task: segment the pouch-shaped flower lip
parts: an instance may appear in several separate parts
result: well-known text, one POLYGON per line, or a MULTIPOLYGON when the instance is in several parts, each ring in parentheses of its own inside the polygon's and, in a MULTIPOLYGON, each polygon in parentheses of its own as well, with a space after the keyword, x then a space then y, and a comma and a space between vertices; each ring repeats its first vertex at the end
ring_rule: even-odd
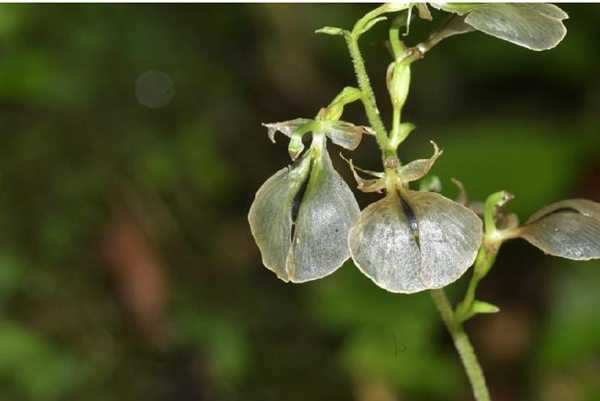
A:
POLYGON ((379 286, 391 292, 410 293, 443 287, 457 280, 474 262, 483 237, 483 223, 475 213, 464 206, 436 193, 410 190, 404 185, 425 176, 442 153, 433 141, 434 153, 429 159, 417 159, 384 175, 368 172, 379 179, 366 181, 357 176, 351 161, 349 163, 362 190, 368 193, 386 187, 386 196, 364 209, 350 230, 348 242, 351 255, 358 268, 379 286))
POLYGON ((587 260, 600 258, 600 204, 586 199, 571 199, 557 202, 543 208, 531 216, 527 222, 516 230, 515 236, 521 237, 547 254, 575 260, 587 260))
POLYGON ((481 220, 469 209, 436 193, 415 191, 399 187, 388 189, 386 196, 364 209, 350 231, 349 238, 349 245, 351 256, 359 269, 379 286, 391 292, 402 293, 413 293, 425 290, 444 287, 460 278, 474 262, 482 240, 483 232, 481 220))
POLYGON ((361 211, 350 189, 333 167, 329 156, 325 148, 325 136, 316 134, 313 139, 313 145, 293 165, 279 171, 265 182, 258 191, 249 213, 249 221, 253 235, 261 252, 263 264, 285 282, 299 283, 321 278, 334 272, 350 257, 347 247, 347 236, 353 221, 361 211))
MULTIPOLYGON (((562 22, 568 15, 558 7, 552 4, 536 3, 431 3, 434 7, 463 16, 465 23, 478 30, 487 34, 536 51, 551 49, 563 40, 566 34, 566 29, 562 22)), ((469 30, 463 30, 455 33, 467 32, 469 30)))

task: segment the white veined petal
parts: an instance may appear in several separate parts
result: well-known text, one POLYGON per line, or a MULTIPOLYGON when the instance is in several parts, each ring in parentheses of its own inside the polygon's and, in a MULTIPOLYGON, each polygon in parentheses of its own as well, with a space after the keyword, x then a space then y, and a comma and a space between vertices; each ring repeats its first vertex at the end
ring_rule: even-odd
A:
POLYGON ((295 131, 300 127, 313 121, 313 120, 302 118, 292 120, 283 122, 275 123, 263 123, 262 125, 268 129, 268 138, 273 142, 275 142, 275 133, 280 132, 289 138, 291 138, 295 131))
POLYGON ((332 273, 340 267, 349 257, 347 242, 348 233, 352 224, 360 212, 359 207, 351 190, 338 173, 334 169, 327 151, 323 148, 321 156, 314 164, 309 182, 298 212, 292 248, 287 261, 287 270, 291 281, 299 283, 320 278, 332 273))
POLYGON ((359 269, 381 287, 391 292, 408 293, 443 287, 457 280, 473 263, 482 240, 482 222, 473 212, 461 205, 435 193, 402 190, 397 193, 391 192, 383 199, 369 206, 363 211, 350 231, 349 238, 350 252, 359 269))
POLYGON ((252 233, 261 252, 263 264, 269 269, 276 273, 278 277, 284 281, 290 281, 286 269, 286 262, 291 246, 291 233, 293 224, 291 213, 295 197, 304 182, 308 177, 311 160, 309 153, 307 153, 292 166, 280 170, 266 181, 257 192, 254 201, 251 206, 248 217, 252 233))
POLYGON ((353 150, 357 148, 361 141, 362 136, 365 132, 365 128, 361 126, 357 126, 348 122, 340 121, 331 121, 327 122, 323 122, 325 135, 331 139, 333 143, 346 149, 353 150))
POLYGON ((586 260, 600 258, 600 204, 584 199, 573 199, 558 202, 543 208, 532 216, 519 230, 519 236, 523 238, 546 253, 555 256, 576 260, 586 260))
POLYGON ((320 278, 332 273, 340 267, 349 257, 347 246, 347 236, 353 222, 360 212, 359 207, 350 189, 334 169, 325 147, 307 152, 291 167, 282 169, 273 176, 260 188, 250 209, 249 218, 251 229, 262 256, 263 264, 284 281, 299 283, 320 278))
POLYGON ((524 47, 537 51, 550 49, 556 46, 566 36, 566 29, 561 20, 567 17, 565 13, 556 6, 549 4, 494 3, 475 7, 465 18, 466 23, 485 33, 524 47))

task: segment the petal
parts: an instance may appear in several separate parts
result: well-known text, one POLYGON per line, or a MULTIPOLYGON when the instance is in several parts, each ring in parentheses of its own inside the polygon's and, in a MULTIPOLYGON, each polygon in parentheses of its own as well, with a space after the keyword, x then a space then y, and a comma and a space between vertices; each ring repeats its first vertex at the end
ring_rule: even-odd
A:
POLYGON ((561 20, 569 17, 561 9, 551 4, 518 4, 495 3, 477 7, 466 17, 465 22, 477 29, 485 33, 524 47, 533 50, 546 50, 554 47, 566 36, 566 29, 561 20))
POLYGON ((274 137, 276 132, 280 132, 290 138, 292 138, 292 136, 297 129, 303 125, 313 122, 315 120, 300 118, 292 120, 283 122, 276 123, 262 124, 264 127, 268 128, 268 136, 271 141, 276 142, 274 137))
POLYGON ((357 188, 363 192, 379 192, 386 187, 385 173, 366 170, 360 168, 354 165, 352 159, 346 159, 340 152, 340 157, 347 162, 355 179, 357 183, 357 188), (358 175, 357 170, 378 178, 375 179, 364 179, 358 175))
POLYGON ((313 148, 307 152, 291 167, 280 170, 260 188, 250 209, 249 220, 252 232, 259 247, 264 265, 277 274, 280 279, 297 283, 318 279, 334 272, 348 259, 347 238, 351 225, 361 211, 351 191, 341 177, 333 168, 330 158, 324 146, 313 148))
POLYGON ((252 233, 261 252, 263 264, 269 269, 276 273, 279 278, 285 281, 290 281, 286 269, 286 262, 291 246, 291 235, 293 223, 292 218, 292 211, 295 198, 304 183, 309 177, 310 167, 312 160, 308 151, 304 156, 291 166, 280 170, 266 181, 257 192, 254 201, 251 206, 248 217, 252 233))
POLYGON ((351 150, 356 149, 361 142, 362 136, 365 132, 365 127, 359 126, 343 121, 328 121, 326 122, 322 122, 323 131, 327 137, 331 139, 333 143, 346 149, 351 150))
POLYGON ((558 202, 543 208, 532 216, 519 230, 519 236, 523 238, 546 253, 552 255, 575 260, 586 260, 600 258, 600 204, 584 199, 573 199, 558 202))
POLYGON ((359 269, 379 286, 391 292, 408 293, 443 287, 457 280, 473 263, 482 240, 483 230, 481 221, 473 212, 461 205, 435 193, 411 191, 404 189, 396 193, 391 192, 383 199, 369 206, 362 212, 350 231, 349 238, 350 253, 359 269))
POLYGON ((349 257, 347 242, 348 233, 360 210, 351 190, 341 177, 334 169, 327 151, 323 149, 321 156, 316 162, 312 170, 309 183, 300 205, 296 222, 296 228, 291 251, 287 259, 287 270, 291 281, 298 283, 320 278, 332 273, 340 267, 349 257))
POLYGON ((430 170, 433 165, 437 159, 444 151, 440 151, 436 143, 432 141, 431 142, 434 148, 434 155, 429 159, 423 159, 415 160, 401 167, 399 174, 400 178, 402 182, 410 182, 415 181, 425 176, 430 170))
POLYGON ((465 22, 465 17, 458 15, 454 15, 444 22, 444 24, 436 31, 431 35, 430 40, 433 44, 436 44, 443 40, 456 35, 467 33, 475 31, 475 28, 465 22))

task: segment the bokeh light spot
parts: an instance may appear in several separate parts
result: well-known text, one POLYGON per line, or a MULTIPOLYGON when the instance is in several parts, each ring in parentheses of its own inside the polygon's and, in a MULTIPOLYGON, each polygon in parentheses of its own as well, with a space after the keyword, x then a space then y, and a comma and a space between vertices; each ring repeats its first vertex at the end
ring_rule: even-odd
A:
POLYGON ((161 108, 166 106, 171 100, 174 94, 174 84, 166 73, 158 71, 147 71, 136 80, 135 89, 135 93, 138 100, 144 106, 151 108, 161 108))

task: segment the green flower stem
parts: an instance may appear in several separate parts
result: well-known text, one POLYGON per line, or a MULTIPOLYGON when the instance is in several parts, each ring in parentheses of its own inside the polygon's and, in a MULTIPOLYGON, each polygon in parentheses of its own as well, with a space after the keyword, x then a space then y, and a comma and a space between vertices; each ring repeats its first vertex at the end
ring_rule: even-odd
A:
POLYGON ((359 87, 362 93, 362 100, 369 123, 375 132, 375 136, 378 144, 384 154, 388 148, 388 138, 386 130, 377 107, 373 90, 368 76, 363 58, 358 45, 358 35, 354 31, 351 33, 346 33, 345 37, 356 74, 359 87))
POLYGON ((400 142, 399 140, 401 135, 400 136, 401 114, 401 108, 395 106, 393 107, 392 128, 390 134, 390 143, 391 147, 396 149, 400 142))
POLYGON ((408 10, 405 10, 395 17, 390 27, 389 32, 389 38, 391 47, 396 61, 401 60, 405 53, 405 48, 403 44, 400 40, 400 32, 401 28, 405 27, 407 23, 408 19, 408 10))
POLYGON ((455 317, 450 303, 443 289, 436 289, 430 291, 432 298, 445 324, 453 339, 454 344, 459 354, 465 370, 469 379, 476 401, 491 401, 483 372, 475 354, 474 350, 466 333, 463 328, 461 323, 456 322, 455 317))
POLYGON ((473 308, 476 290, 479 283, 485 276, 495 262, 498 249, 490 250, 484 246, 482 246, 479 251, 474 267, 473 273, 463 300, 458 305, 455 312, 455 321, 461 324, 470 318, 474 315, 473 308))
POLYGON ((495 222, 494 213, 496 206, 501 206, 513 198, 513 195, 505 191, 500 191, 491 195, 486 199, 484 212, 484 216, 485 234, 488 240, 492 240, 497 233, 495 222))
MULTIPOLYGON (((408 94, 408 89, 410 81, 410 64, 413 60, 402 58, 404 49, 398 35, 402 25, 400 18, 392 25, 390 36, 395 58, 388 82, 394 110, 392 134, 389 138, 381 118, 374 94, 358 44, 358 38, 368 28, 370 23, 387 10, 388 5, 384 5, 366 15, 356 23, 352 32, 345 31, 344 34, 357 78, 359 88, 362 94, 362 100, 368 120, 375 133, 376 139, 381 150, 385 165, 385 160, 390 157, 397 158, 396 150, 398 145, 410 132, 409 126, 402 130, 401 117, 401 110, 408 94)), ((490 401, 489 392, 486 385, 484 375, 475 355, 473 348, 462 326, 462 321, 457 321, 451 305, 448 300, 442 288, 430 292, 445 324, 452 336, 456 348, 459 354, 472 387, 477 401, 490 401)), ((474 300, 474 291, 478 281, 474 281, 472 292, 474 300)), ((394 171, 386 168, 387 174, 394 171)))

